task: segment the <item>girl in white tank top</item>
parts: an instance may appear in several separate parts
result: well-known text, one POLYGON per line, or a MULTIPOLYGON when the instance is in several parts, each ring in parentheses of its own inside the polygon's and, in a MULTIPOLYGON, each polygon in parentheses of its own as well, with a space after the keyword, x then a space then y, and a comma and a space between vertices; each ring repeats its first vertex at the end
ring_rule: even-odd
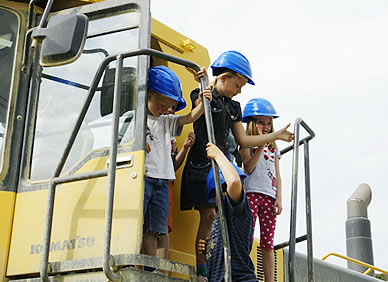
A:
MULTIPOLYGON (((276 223, 276 216, 282 212, 282 193, 281 180, 279 170, 279 165, 280 153, 274 141, 259 147, 239 149, 247 176, 244 182, 244 186, 246 190, 254 220, 254 229, 255 227, 256 218, 259 218, 260 226, 260 246, 262 250, 263 258, 263 266, 265 281, 274 281, 274 234, 276 223)), ((244 108, 242 121, 247 123, 246 131, 248 135, 264 135, 274 132, 273 123, 273 119, 278 117, 274 108, 268 100, 261 98, 256 98, 249 101, 244 108)))

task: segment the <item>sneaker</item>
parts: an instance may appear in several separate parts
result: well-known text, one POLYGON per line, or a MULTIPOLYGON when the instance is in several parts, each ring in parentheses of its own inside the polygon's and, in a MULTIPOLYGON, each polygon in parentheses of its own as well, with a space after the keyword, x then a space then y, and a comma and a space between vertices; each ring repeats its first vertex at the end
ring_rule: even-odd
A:
POLYGON ((208 282, 208 278, 201 275, 200 274, 197 278, 197 281, 200 282, 208 282))
POLYGON ((154 270, 154 271, 151 272, 154 273, 161 275, 164 275, 165 277, 166 274, 158 270, 154 270))

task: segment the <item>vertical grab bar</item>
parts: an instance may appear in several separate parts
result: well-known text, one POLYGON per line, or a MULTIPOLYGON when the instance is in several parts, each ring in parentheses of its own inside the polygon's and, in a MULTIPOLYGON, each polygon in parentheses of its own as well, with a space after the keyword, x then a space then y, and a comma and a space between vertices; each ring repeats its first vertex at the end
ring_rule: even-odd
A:
POLYGON ((115 186, 116 168, 117 151, 119 119, 121 94, 122 78, 123 59, 122 55, 117 55, 117 66, 115 76, 115 81, 113 101, 113 123, 111 135, 111 139, 109 159, 108 184, 105 213, 104 238, 102 263, 103 261, 103 270, 106 276, 110 281, 117 282, 122 280, 121 275, 112 271, 111 266, 112 261, 114 264, 113 258, 110 253, 111 237, 112 225, 113 207, 115 186))
POLYGON ((40 264, 40 276, 43 281, 49 281, 48 274, 49 262, 48 264, 49 253, 49 249, 51 237, 51 233, 53 214, 55 195, 56 184, 60 183, 57 178, 59 177, 72 147, 76 138, 82 123, 93 98, 99 82, 106 67, 114 58, 109 58, 102 61, 94 77, 86 99, 82 108, 79 116, 67 143, 53 176, 52 176, 48 190, 48 198, 46 212, 46 219, 42 247, 42 254, 40 264))
MULTIPOLYGON (((219 168, 217 164, 214 160, 211 160, 211 164, 213 169, 213 174, 215 185, 217 206, 219 211, 220 217, 219 215, 220 221, 222 238, 223 242, 224 258, 224 265, 225 271, 224 280, 227 282, 231 281, 231 259, 230 246, 226 220, 224 215, 225 215, 224 205, 222 200, 223 196, 220 180, 219 168)), ((208 138, 210 143, 216 144, 216 143, 212 118, 210 107, 210 102, 204 95, 202 98, 203 100, 206 126, 208 138)), ((207 85, 207 80, 205 77, 201 77, 200 81, 201 85, 201 90, 202 92, 206 89, 207 85)))
MULTIPOLYGON (((295 122, 294 131, 295 135, 293 147, 292 176, 291 206, 290 225, 290 231, 288 267, 289 281, 294 282, 295 280, 295 256, 296 234, 296 222, 297 200, 297 184, 298 172, 299 150, 299 146, 304 143, 305 146, 304 156, 305 158, 305 179, 306 201, 306 221, 307 227, 308 261, 308 281, 313 282, 313 263, 312 240, 311 211, 310 188, 309 152, 308 143, 315 135, 315 134, 310 128, 302 119, 298 118, 295 122), (301 124, 310 135, 302 140, 299 140, 299 134, 301 124)), ((287 152, 291 148, 287 148, 283 151, 287 152)))
POLYGON ((305 187, 306 209, 306 217, 307 239, 307 246, 308 268, 308 281, 313 282, 313 257, 312 234, 312 223, 311 204, 311 200, 310 179, 310 175, 309 152, 309 145, 308 141, 304 141, 304 146, 305 168, 305 187))

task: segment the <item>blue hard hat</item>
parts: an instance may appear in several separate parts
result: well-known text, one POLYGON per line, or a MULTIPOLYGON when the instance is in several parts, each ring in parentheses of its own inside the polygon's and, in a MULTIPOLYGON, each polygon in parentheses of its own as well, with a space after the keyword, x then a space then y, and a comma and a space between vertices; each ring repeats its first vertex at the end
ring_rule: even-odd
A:
POLYGON ((180 81, 178 76, 172 70, 165 66, 161 65, 162 66, 157 66, 150 69, 149 68, 148 88, 154 91, 174 100, 179 102, 176 111, 178 111, 186 107, 186 103, 182 96, 182 90, 180 81))
MULTIPOLYGON (((207 181, 208 193, 208 197, 209 201, 212 201, 212 199, 214 200, 211 196, 212 191, 215 189, 215 184, 213 172, 213 168, 211 168, 208 174, 207 181)), ((235 168, 239 175, 242 180, 246 178, 247 176, 242 170, 242 169, 238 167, 238 166, 231 162, 231 163, 235 168)), ((225 183, 225 180, 222 172, 219 168, 220 180, 221 185, 225 183)))
POLYGON ((245 56, 240 53, 236 51, 226 51, 221 54, 213 63, 210 67, 214 70, 213 71, 219 68, 226 68, 236 72, 242 75, 248 79, 248 83, 252 85, 255 85, 252 79, 252 73, 249 61, 248 60, 245 56))
POLYGON ((280 117, 276 113, 275 109, 271 103, 267 100, 263 98, 255 98, 248 101, 243 110, 242 118, 242 122, 247 122, 247 118, 254 116, 270 116, 274 118, 280 117))

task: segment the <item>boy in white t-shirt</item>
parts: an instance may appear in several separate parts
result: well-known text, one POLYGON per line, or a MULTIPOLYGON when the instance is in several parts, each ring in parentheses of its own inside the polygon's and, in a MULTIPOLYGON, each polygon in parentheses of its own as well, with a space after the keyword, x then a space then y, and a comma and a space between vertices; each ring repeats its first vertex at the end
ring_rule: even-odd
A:
MULTIPOLYGON (((203 113, 203 106, 202 102, 195 107, 191 112, 183 116, 175 115, 166 115, 164 114, 172 103, 178 101, 177 111, 183 109, 186 105, 184 98, 183 100, 180 81, 177 75, 170 69, 164 66, 157 66, 149 70, 148 93, 147 143, 146 166, 146 174, 144 192, 144 206, 143 210, 144 218, 144 233, 142 250, 144 254, 156 256, 157 244, 158 237, 162 235, 168 234, 168 221, 169 195, 168 182, 175 179, 175 173, 173 163, 171 157, 171 137, 180 134, 183 125, 196 121, 203 113)), ((204 91, 205 97, 211 100, 211 93, 209 88, 204 91)))

